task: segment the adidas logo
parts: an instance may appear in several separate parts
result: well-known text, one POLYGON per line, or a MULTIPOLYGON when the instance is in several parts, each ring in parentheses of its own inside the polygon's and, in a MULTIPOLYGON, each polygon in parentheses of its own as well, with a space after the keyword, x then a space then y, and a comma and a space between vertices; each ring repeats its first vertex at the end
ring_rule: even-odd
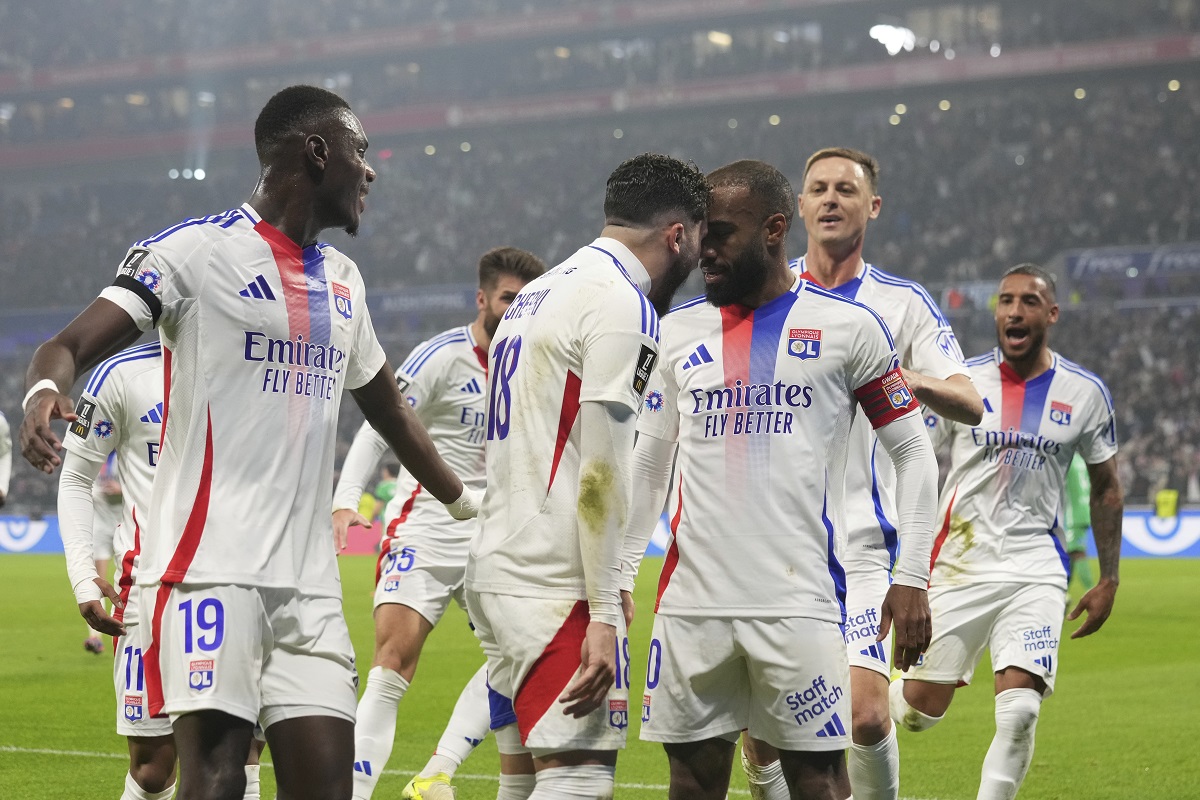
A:
POLYGON ((1034 663, 1042 667, 1049 672, 1053 672, 1053 655, 1047 655, 1036 659, 1034 659, 1034 663))
POLYGON ((887 658, 882 644, 876 642, 865 649, 859 651, 861 655, 866 655, 886 664, 887 662, 887 658))
POLYGON ((483 390, 478 381, 479 380, 473 378, 465 385, 460 390, 460 392, 478 394, 482 394, 483 390))
POLYGON ((263 275, 260 274, 243 289, 237 293, 241 296, 257 299, 276 300, 275 296, 270 286, 263 275))
POLYGON ((163 421, 162 411, 163 413, 163 403, 159 402, 154 408, 152 408, 142 416, 139 418, 143 422, 157 424, 161 424, 163 421))
POLYGON ((835 736, 846 736, 846 731, 838 715, 834 713, 831 718, 820 731, 816 732, 815 737, 824 738, 835 736))
POLYGON ((354 762, 353 767, 354 771, 363 773, 368 776, 372 775, 371 765, 369 761, 361 761, 359 762, 354 762))
POLYGON ((704 344, 700 344, 696 349, 689 357, 682 368, 685 370, 707 363, 713 363, 714 359, 708 351, 704 344))

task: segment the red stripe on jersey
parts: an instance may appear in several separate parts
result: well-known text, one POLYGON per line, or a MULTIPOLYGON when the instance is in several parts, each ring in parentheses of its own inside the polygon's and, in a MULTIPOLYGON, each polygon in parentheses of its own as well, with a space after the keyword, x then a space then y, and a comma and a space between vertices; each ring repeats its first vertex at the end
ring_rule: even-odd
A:
POLYGON ((810 282, 818 287, 829 290, 807 269, 799 275, 799 278, 810 282))
POLYGON ((165 436, 167 429, 167 421, 169 410, 172 367, 172 352, 164 346, 162 346, 162 352, 164 360, 164 387, 162 421, 160 429, 160 439, 159 443, 160 457, 165 440, 165 436))
POLYGON ((999 369, 1001 380, 1002 399, 1001 426, 1003 430, 1013 429, 1020 431, 1024 409, 1026 385, 1024 379, 1018 374, 1007 363, 1001 363, 999 369))
POLYGON ((375 572, 375 583, 377 586, 381 576, 382 562, 391 549, 391 542, 395 535, 396 528, 405 522, 410 513, 421 490, 422 486, 418 483, 409 498, 402 507, 399 515, 390 522, 386 530, 385 539, 381 546, 381 551, 377 561, 375 572))
POLYGON ((724 370, 725 386, 732 387, 738 379, 749 384, 749 366, 753 327, 754 311, 738 305, 720 307, 722 322, 722 358, 724 370))
POLYGON ((154 611, 151 624, 151 643, 145 649, 143 655, 143 663, 146 691, 149 706, 148 711, 151 717, 163 717, 164 700, 159 655, 159 645, 161 638, 162 616, 170 593, 173 588, 172 584, 163 583, 159 587, 155 599, 154 611))
POLYGON ((918 410, 919 405, 903 377, 901 370, 897 368, 871 381, 855 390, 854 394, 874 428, 877 429, 903 416, 911 411, 918 410))
POLYGON ((671 521, 670 527, 672 534, 672 542, 665 559, 660 577, 654 612, 658 613, 662 597, 678 562, 678 544, 677 533, 680 522, 682 510, 682 473, 680 472, 678 492, 678 501, 676 513, 671 521))
POLYGON ((199 483, 191 511, 175 551, 160 580, 165 584, 182 582, 198 548, 206 522, 212 483, 213 441, 211 411, 207 415, 207 427, 204 454, 199 483))
POLYGON ((590 619, 587 602, 582 600, 576 602, 569 615, 533 665, 522 684, 517 690, 513 705, 522 742, 524 745, 532 729, 550 709, 556 699, 562 694, 572 677, 581 665, 581 648, 590 619))
POLYGON ((568 370, 565 386, 554 453, 547 488, 548 494, 552 486, 564 450, 579 413, 580 402, 581 378, 568 370))
POLYGON ((119 621, 123 621, 127 602, 133 585, 133 563, 140 550, 140 526, 137 519, 136 506, 132 510, 132 518, 135 526, 133 547, 123 555, 121 563, 121 576, 118 583, 120 590, 119 594, 121 605, 114 609, 113 618, 119 621))
POLYGON ((307 340, 310 336, 310 320, 309 295, 305 273, 301 248, 293 241, 267 222, 260 220, 254 227, 255 231, 268 243, 277 266, 281 283, 283 288, 291 338, 295 340, 298 335, 302 335, 307 340))
MULTIPOLYGON (((948 507, 942 527, 936 536, 931 552, 930 563, 930 567, 931 573, 949 532, 951 519, 951 515, 957 492, 957 487, 956 487, 948 507)), ((932 582, 932 575, 930 582, 932 582)))
POLYGON ((473 349, 473 350, 482 368, 484 369, 486 378, 488 367, 488 352, 477 345, 472 348, 473 349))

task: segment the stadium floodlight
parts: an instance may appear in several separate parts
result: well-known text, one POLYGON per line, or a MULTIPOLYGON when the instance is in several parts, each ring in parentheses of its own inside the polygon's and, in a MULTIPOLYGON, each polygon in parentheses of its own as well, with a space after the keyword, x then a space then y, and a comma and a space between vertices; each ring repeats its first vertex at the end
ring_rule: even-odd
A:
POLYGON ((726 32, 713 30, 708 32, 707 37, 708 41, 717 47, 724 49, 731 47, 733 39, 731 35, 726 32))
POLYGON ((210 91, 199 91, 196 95, 196 102, 201 107, 210 107, 214 105, 216 101, 216 94, 210 91))
POLYGON ((619 139, 623 138, 624 133, 622 129, 618 128, 613 130, 613 136, 615 139, 619 139))
POLYGON ((193 171, 189 168, 183 169, 181 174, 183 178, 190 180, 193 176, 193 171))
POLYGON ((201 168, 196 168, 193 173, 194 180, 204 180, 206 176, 205 170, 201 168))
POLYGON ((424 149, 425 154, 431 156, 436 155, 436 147, 433 145, 427 145, 424 149))
POLYGON ((553 51, 555 56, 561 59, 566 59, 570 57, 571 53, 570 48, 563 46, 556 46, 553 51))
POLYGON ((916 37, 914 32, 908 28, 884 24, 878 24, 870 28, 869 36, 884 45, 891 57, 899 54, 901 50, 912 51, 916 44, 916 37))
POLYGON ((899 115, 904 115, 907 111, 907 107, 904 103, 900 103, 895 106, 895 113, 899 115))
POLYGON ((460 144, 460 150, 464 153, 471 152, 471 143, 465 141, 460 144))
POLYGON ((948 99, 944 99, 939 102, 938 106, 941 111, 948 111, 951 107, 951 103, 948 99))
POLYGON ((1181 84, 1179 80, 1173 79, 1168 82, 1167 87, 1169 91, 1174 92, 1179 91, 1181 84))
POLYGON ((125 99, 128 104, 136 106, 143 106, 148 105, 149 99, 146 94, 139 92, 134 92, 126 95, 125 99))
POLYGON ((179 178, 181 173, 176 169, 173 168, 168 171, 168 175, 169 179, 174 180, 179 178))
POLYGON ((781 123, 781 119, 779 115, 773 114, 768 118, 768 123, 772 126, 777 126, 781 123))
POLYGON ((1074 90, 1074 97, 1079 100, 1082 100, 1086 98, 1087 94, 1086 90, 1081 87, 1074 90))
POLYGON ((731 130, 738 128, 738 121, 734 118, 728 119, 727 125, 731 130))
POLYGON ((993 43, 990 48, 989 52, 992 57, 1000 57, 1002 49, 1000 44, 996 43, 993 43))
POLYGON ((889 122, 892 126, 899 125, 902 119, 900 115, 896 114, 892 114, 889 118, 889 122))
POLYGON ((62 97, 57 102, 57 106, 62 109, 70 109, 74 107, 75 103, 73 99, 69 97, 62 97))

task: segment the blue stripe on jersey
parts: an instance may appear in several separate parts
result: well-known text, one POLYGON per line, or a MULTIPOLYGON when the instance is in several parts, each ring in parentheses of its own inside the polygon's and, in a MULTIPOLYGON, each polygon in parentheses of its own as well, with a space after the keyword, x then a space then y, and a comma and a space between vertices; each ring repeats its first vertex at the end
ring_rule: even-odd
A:
POLYGON ((779 297, 756 309, 753 315, 748 377, 751 384, 773 384, 782 336, 782 330, 791 309, 798 297, 790 292, 786 292, 779 297))
POLYGON ((137 242, 135 246, 143 247, 150 244, 158 242, 187 227, 221 222, 231 215, 244 213, 240 208, 230 209, 219 214, 198 218, 191 218, 166 229, 146 239, 137 242))
POLYGON ((856 277, 852 280, 838 286, 826 290, 839 295, 851 300, 856 300, 856 296, 861 287, 863 282, 861 278, 856 277))
MULTIPOLYGON (((1070 571, 1069 567, 1070 559, 1054 529, 1048 529, 1047 532, 1051 539, 1057 552, 1065 574, 1069 575, 1070 571)), ((1058 527, 1057 517, 1055 523, 1055 528, 1058 527)))
POLYGON ((1114 407, 1111 395, 1107 387, 1099 376, 1087 370, 1079 365, 1064 358, 1056 354, 1058 365, 1062 367, 1065 371, 1084 378, 1096 385, 1100 390, 1105 401, 1109 412, 1112 413, 1114 407))
POLYGON ((659 320, 657 312, 616 256, 610 252, 594 245, 588 245, 589 248, 596 250, 608 256, 638 295, 641 306, 641 332, 659 342, 659 320))
POLYGON ((227 229, 244 216, 244 215, 241 209, 237 209, 223 222, 219 223, 219 227, 227 229))
POLYGON ((968 366, 985 366, 992 363, 995 363, 996 355, 995 351, 989 351, 989 352, 967 359, 963 362, 968 366))
POLYGON ((331 341, 332 325, 330 314, 329 288, 325 273, 324 256, 320 249, 314 246, 309 246, 302 251, 304 273, 308 296, 309 326, 309 334, 310 342, 328 345, 331 341))
POLYGON ((889 329, 886 324, 878 314, 868 306, 846 298, 822 288, 806 280, 802 282, 801 290, 832 299, 847 303, 867 310, 876 320, 884 333, 889 346, 893 350, 895 350, 895 344, 889 329))
POLYGON ((874 438, 870 454, 872 475, 872 497, 876 518, 881 530, 886 549, 889 554, 889 563, 888 567, 890 583, 890 573, 895 564, 898 554, 898 539, 897 530, 886 517, 881 501, 875 458, 879 443, 878 438, 874 438))
POLYGON ((845 605, 846 593, 846 574, 844 568, 837 559, 835 549, 835 538, 833 525, 827 514, 828 500, 828 492, 827 487, 823 499, 821 518, 827 532, 827 548, 829 573, 833 582, 834 592, 840 608, 843 631, 846 619, 846 609, 845 605))
POLYGON ((1040 428, 1049 389, 1056 371, 1051 369, 1035 378, 1025 382, 1024 401, 1020 426, 1020 430, 1031 433, 1037 433, 1040 428))
POLYGON ((866 273, 882 284, 900 288, 906 288, 914 292, 924 303, 941 326, 949 326, 948 322, 938 306, 924 288, 918 283, 885 272, 869 264, 866 273))
POLYGON ((700 295, 675 306, 670 309, 671 313, 685 309, 690 308, 707 301, 706 295, 700 295))
POLYGON ((423 366, 435 352, 445 346, 460 342, 468 342, 468 338, 463 332, 463 328, 456 328, 434 337, 411 353, 401 367, 401 371, 413 377, 423 366))
POLYGON ((111 357, 95 368, 85 387, 84 392, 95 397, 109 374, 117 365, 131 361, 159 357, 161 353, 161 342, 157 341, 129 348, 111 357))

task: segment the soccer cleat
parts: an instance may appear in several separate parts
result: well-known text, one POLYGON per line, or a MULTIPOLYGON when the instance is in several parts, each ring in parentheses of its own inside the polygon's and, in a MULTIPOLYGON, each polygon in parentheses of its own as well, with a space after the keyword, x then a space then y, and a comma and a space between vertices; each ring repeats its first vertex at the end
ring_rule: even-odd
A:
POLYGON ((83 649, 89 652, 98 655, 104 652, 104 640, 97 636, 90 636, 83 640, 83 649))
POLYGON ((447 773, 440 772, 431 777, 416 776, 410 780, 401 793, 402 800, 455 800, 455 790, 450 782, 451 778, 447 773))

